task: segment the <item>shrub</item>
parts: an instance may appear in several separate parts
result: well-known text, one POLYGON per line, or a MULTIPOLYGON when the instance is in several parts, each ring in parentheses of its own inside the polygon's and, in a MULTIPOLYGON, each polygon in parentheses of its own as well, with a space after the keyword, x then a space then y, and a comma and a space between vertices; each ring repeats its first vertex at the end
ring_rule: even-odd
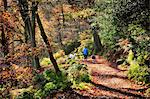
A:
POLYGON ((149 79, 150 73, 148 70, 148 67, 146 66, 141 66, 136 62, 131 62, 129 71, 128 72, 128 76, 129 78, 137 81, 138 82, 143 82, 145 85, 145 83, 149 83, 149 79))
POLYGON ((45 98, 46 96, 50 96, 51 94, 52 93, 56 91, 61 91, 66 89, 70 87, 72 84, 67 78, 67 74, 66 73, 62 71, 62 73, 60 74, 55 74, 57 73, 53 70, 46 70, 42 73, 44 74, 39 74, 35 77, 35 81, 38 81, 35 83, 39 86, 42 86, 40 87, 39 87, 37 91, 34 95, 36 98, 45 98))
POLYGON ((59 51, 54 54, 54 58, 57 59, 65 55, 65 54, 64 50, 61 50, 59 51))
POLYGON ((46 91, 48 91, 53 90, 57 88, 56 86, 53 82, 49 82, 45 84, 44 89, 46 91))
POLYGON ((51 62, 49 58, 43 58, 40 63, 41 66, 49 66, 47 65, 51 64, 51 62))
POLYGON ((54 83, 56 85, 57 89, 61 89, 62 90, 66 88, 70 87, 71 83, 67 78, 67 74, 66 73, 62 71, 62 73, 58 75, 53 71, 51 70, 46 70, 44 73, 44 77, 49 81, 54 83))
POLYGON ((74 64, 68 68, 68 79, 70 79, 72 83, 76 83, 85 82, 89 82, 90 80, 90 76, 88 74, 87 70, 86 65, 80 64, 74 64))
POLYGON ((88 74, 87 70, 86 65, 81 64, 77 63, 74 59, 72 63, 72 61, 68 61, 68 64, 71 66, 66 70, 62 69, 62 70, 61 74, 55 74, 57 73, 53 70, 46 70, 41 74, 37 74, 35 77, 35 81, 34 79, 36 85, 40 86, 41 87, 36 87, 39 89, 35 92, 34 97, 39 98, 46 98, 47 96, 51 96, 54 92, 66 90, 68 88, 73 87, 71 88, 82 89, 89 89, 89 85, 88 82, 90 82, 90 76, 88 74))
POLYGON ((34 96, 36 99, 40 99, 46 97, 45 91, 44 91, 41 89, 37 90, 34 94, 34 96))
POLYGON ((33 80, 35 86, 36 84, 37 88, 42 88, 46 83, 46 79, 45 79, 43 74, 39 74, 35 75, 35 76, 33 80))
POLYGON ((129 79, 132 79, 138 82, 143 82, 145 84, 150 84, 149 79, 150 81, 150 72, 148 67, 145 63, 144 65, 145 58, 146 59, 148 58, 144 55, 138 54, 140 55, 136 58, 133 57, 133 53, 134 52, 130 51, 128 56, 128 60, 127 58, 129 65, 130 63, 130 69, 129 67, 128 75, 129 79))
POLYGON ((56 73, 54 71, 50 70, 47 70, 43 72, 44 77, 47 81, 51 81, 55 80, 56 76, 56 73))
POLYGON ((90 79, 89 74, 85 74, 85 73, 81 75, 81 80, 82 82, 86 82, 89 83, 90 81, 90 79))

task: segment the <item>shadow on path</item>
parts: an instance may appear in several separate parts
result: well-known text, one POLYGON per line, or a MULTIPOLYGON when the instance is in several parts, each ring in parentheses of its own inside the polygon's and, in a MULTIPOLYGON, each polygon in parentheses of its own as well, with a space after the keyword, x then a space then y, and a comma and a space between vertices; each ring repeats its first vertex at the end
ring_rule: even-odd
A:
POLYGON ((124 89, 131 91, 138 91, 143 92, 147 90, 148 88, 149 87, 145 88, 138 89, 126 88, 121 88, 124 89))
MULTIPOLYGON (((122 70, 117 67, 117 64, 113 63, 109 63, 108 61, 102 62, 97 61, 94 63, 90 60, 86 60, 88 61, 81 61, 82 64, 93 64, 97 65, 95 64, 107 65, 112 68, 117 70, 118 72, 122 71, 126 71, 127 70, 122 70)), ((101 59, 96 59, 99 60, 101 59)))
POLYGON ((96 72, 92 72, 92 76, 100 76, 106 78, 117 78, 124 79, 128 79, 128 77, 121 76, 117 75, 105 74, 101 74, 96 72))
POLYGON ((131 96, 137 98, 143 98, 141 99, 145 98, 143 99, 147 98, 141 95, 135 94, 128 92, 117 89, 108 87, 100 84, 96 84, 93 82, 91 82, 92 84, 99 88, 103 90, 110 91, 117 92, 124 95, 129 96, 131 96))

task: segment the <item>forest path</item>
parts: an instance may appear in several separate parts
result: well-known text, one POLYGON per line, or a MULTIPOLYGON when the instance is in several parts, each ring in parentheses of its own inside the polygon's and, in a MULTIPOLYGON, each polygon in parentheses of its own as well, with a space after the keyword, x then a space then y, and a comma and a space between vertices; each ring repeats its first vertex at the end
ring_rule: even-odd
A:
POLYGON ((96 63, 94 64, 92 63, 92 59, 90 58, 88 58, 86 62, 81 61, 83 62, 80 63, 86 64, 88 67, 89 72, 92 77, 92 84, 96 86, 93 90, 86 91, 82 91, 82 94, 84 95, 101 96, 99 97, 103 96, 105 98, 138 98, 147 98, 144 95, 144 91, 148 88, 145 86, 138 85, 133 82, 127 78, 127 71, 123 71, 118 69, 118 68, 114 66, 109 62, 107 60, 100 56, 96 56, 96 63))

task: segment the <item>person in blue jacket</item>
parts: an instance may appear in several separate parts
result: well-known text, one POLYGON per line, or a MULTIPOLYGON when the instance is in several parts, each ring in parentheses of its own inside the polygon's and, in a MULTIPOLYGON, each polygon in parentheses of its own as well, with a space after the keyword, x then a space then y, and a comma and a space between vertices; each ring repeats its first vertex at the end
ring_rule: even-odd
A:
POLYGON ((85 47, 83 50, 83 53, 84 59, 87 59, 88 55, 88 48, 85 47))

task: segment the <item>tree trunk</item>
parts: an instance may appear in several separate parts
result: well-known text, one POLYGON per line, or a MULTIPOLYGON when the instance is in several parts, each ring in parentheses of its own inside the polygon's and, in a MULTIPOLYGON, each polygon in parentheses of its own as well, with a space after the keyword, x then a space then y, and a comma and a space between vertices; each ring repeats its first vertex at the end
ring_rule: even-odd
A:
MULTIPOLYGON (((2 20, 1 24, 2 22, 1 29, 2 33, 1 34, 1 38, 2 38, 1 42, 2 46, 2 50, 4 54, 5 57, 9 52, 9 48, 8 43, 5 32, 6 29, 4 24, 2 20)), ((7 0, 3 0, 4 6, 4 11, 7 11, 7 0)))
MULTIPOLYGON (((25 38, 25 43, 28 44, 30 40, 30 31, 28 29, 28 23, 26 19, 28 15, 28 5, 27 1, 25 2, 21 1, 23 0, 18 0, 19 4, 20 12, 22 18, 25 25, 24 31, 25 30, 24 34, 25 38), (25 6, 25 7, 24 8, 24 6, 25 6)), ((30 63, 29 63, 31 59, 27 54, 27 65, 30 65, 30 63)), ((33 60, 32 59, 32 61, 33 61, 33 60)))
MULTIPOLYGON (((61 16, 63 21, 62 27, 64 31, 64 28, 65 28, 65 16, 64 17, 63 0, 61 1, 61 13, 62 13, 62 16, 61 16)), ((61 32, 62 32, 63 35, 63 31, 59 32, 59 34, 60 36, 59 37, 60 37, 60 43, 62 48, 64 48, 64 46, 62 42, 62 35, 61 35, 61 32)), ((60 22, 59 22, 60 23, 60 22)), ((60 24, 61 25, 61 24, 60 24)))
POLYGON ((4 6, 4 11, 7 11, 7 0, 3 0, 4 6))
POLYGON ((51 46, 48 40, 48 37, 47 37, 43 27, 42 23, 38 14, 37 12, 36 16, 37 18, 37 22, 39 26, 41 33, 41 35, 47 47, 48 53, 51 61, 54 67, 57 74, 59 74, 61 72, 54 57, 52 51, 51 46))
POLYGON ((61 10, 63 22, 63 29, 65 25, 65 19, 63 6, 63 2, 61 2, 61 10))
MULTIPOLYGON (((33 30, 32 26, 29 14, 28 1, 26 0, 18 0, 19 2, 20 12, 23 20, 25 24, 25 29, 28 29, 24 31, 27 32, 28 36, 29 35, 30 42, 31 40, 32 50, 32 66, 36 67, 36 65, 38 69, 39 68, 39 64, 38 66, 39 62, 37 57, 34 57, 33 52, 33 48, 34 48, 36 44, 35 43, 35 31, 34 33, 35 29, 34 31, 35 27, 34 28, 33 30), (37 62, 37 64, 34 63, 37 62)), ((34 19, 35 16, 34 14, 34 17, 32 18, 34 18, 33 21, 35 21, 35 17, 34 19)))
POLYGON ((94 44, 96 53, 100 52, 102 48, 102 45, 98 34, 96 32, 94 33, 93 34, 94 40, 94 44))
POLYGON ((2 50, 4 54, 5 57, 9 52, 8 43, 8 42, 6 38, 4 25, 1 26, 2 30, 1 37, 2 38, 1 42, 2 46, 2 50))
MULTIPOLYGON (((34 2, 32 2, 32 47, 35 48, 36 47, 35 34, 36 23, 35 22, 35 14, 37 10, 37 4, 34 2)), ((33 56, 34 58, 34 64, 36 68, 40 68, 40 66, 39 59, 37 55, 33 56)))
POLYGON ((61 30, 61 24, 59 18, 58 20, 58 32, 57 30, 58 34, 57 36, 58 42, 59 44, 62 49, 64 48, 64 46, 62 42, 62 36, 61 32, 63 32, 59 30, 61 30))
POLYGON ((95 52, 97 53, 101 51, 102 51, 102 46, 99 35, 98 34, 97 30, 99 30, 98 26, 94 26, 96 27, 93 27, 93 34, 94 42, 95 52))

